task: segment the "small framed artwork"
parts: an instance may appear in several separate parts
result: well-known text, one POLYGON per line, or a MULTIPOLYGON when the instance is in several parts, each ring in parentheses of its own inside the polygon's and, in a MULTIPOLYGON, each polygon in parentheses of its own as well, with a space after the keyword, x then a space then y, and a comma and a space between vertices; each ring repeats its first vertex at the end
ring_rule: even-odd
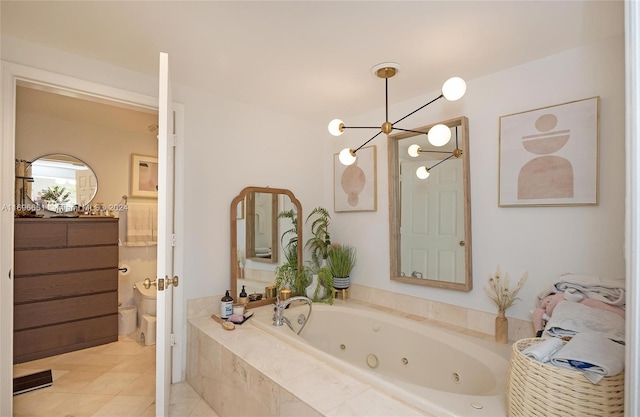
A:
POLYGON ((346 166, 341 163, 338 158, 339 154, 334 154, 334 212, 340 212, 363 211, 377 211, 377 189, 376 166, 376 145, 361 148, 357 153, 357 159, 352 165, 346 166))
POLYGON ((599 97, 584 99, 500 117, 499 156, 499 207, 532 206, 553 206, 598 205, 598 195, 599 97))
POLYGON ((131 197, 154 198, 158 198, 158 161, 157 157, 143 155, 131 154, 131 161, 130 192, 131 197))

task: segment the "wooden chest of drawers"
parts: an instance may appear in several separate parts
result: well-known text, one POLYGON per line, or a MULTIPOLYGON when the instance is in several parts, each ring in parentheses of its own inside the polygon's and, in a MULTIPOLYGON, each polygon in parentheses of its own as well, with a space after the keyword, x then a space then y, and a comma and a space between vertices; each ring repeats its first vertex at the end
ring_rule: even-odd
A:
POLYGON ((14 248, 14 363, 20 363, 115 341, 118 339, 118 218, 90 218, 15 219, 14 248))

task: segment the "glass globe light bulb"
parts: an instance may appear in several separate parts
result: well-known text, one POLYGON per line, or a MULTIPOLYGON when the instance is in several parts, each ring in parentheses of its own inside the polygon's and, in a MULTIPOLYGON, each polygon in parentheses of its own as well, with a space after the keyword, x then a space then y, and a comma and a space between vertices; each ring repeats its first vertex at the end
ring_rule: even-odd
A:
POLYGON ((426 166, 420 166, 416 171, 416 176, 420 179, 426 179, 428 178, 430 174, 426 166))
POLYGON ((466 83, 462 78, 458 77, 452 77, 446 81, 443 85, 442 89, 442 93, 445 98, 450 101, 455 101, 461 98, 465 94, 466 90, 466 83))
POLYGON ((449 127, 443 124, 437 124, 432 127, 429 131, 427 135, 428 137, 428 141, 434 146, 438 147, 446 145, 450 141, 451 137, 451 131, 449 127))
POLYGON ((418 144, 414 144, 408 147, 408 153, 411 157, 415 157, 419 156, 420 151, 420 147, 418 144))
POLYGON ((355 152, 352 149, 348 148, 344 148, 339 154, 339 159, 342 164, 348 166, 353 164, 356 160, 355 152))
POLYGON ((344 131, 344 124, 342 120, 338 119, 333 119, 328 125, 328 130, 331 135, 336 136, 340 136, 344 131))

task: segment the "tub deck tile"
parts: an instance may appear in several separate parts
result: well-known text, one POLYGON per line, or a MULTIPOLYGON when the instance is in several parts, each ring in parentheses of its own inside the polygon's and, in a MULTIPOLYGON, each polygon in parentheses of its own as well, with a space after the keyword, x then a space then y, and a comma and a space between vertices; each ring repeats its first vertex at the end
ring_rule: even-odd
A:
POLYGON ((413 417, 426 416, 435 417, 412 408, 402 403, 395 401, 391 398, 384 395, 374 388, 370 388, 339 405, 325 414, 328 417, 348 416, 361 417, 387 417, 392 416, 413 417))

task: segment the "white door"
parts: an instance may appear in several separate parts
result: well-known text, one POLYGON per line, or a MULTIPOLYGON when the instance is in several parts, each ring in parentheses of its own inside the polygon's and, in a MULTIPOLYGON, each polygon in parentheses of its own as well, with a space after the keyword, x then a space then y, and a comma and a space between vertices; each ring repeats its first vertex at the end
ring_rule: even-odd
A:
POLYGON ((174 225, 174 117, 170 87, 168 54, 160 52, 159 91, 158 158, 159 169, 158 176, 158 235, 157 258, 157 320, 156 343, 156 416, 168 417, 171 379, 172 361, 173 290, 172 279, 174 275, 174 249, 173 245, 174 225))
POLYGON ((79 170, 75 171, 76 179, 76 187, 77 193, 76 202, 82 207, 88 202, 89 202, 94 195, 97 186, 96 182, 96 178, 93 174, 91 170, 87 169, 83 170, 79 170))
MULTIPOLYGON (((462 189, 462 159, 451 159, 432 170, 428 179, 420 180, 415 176, 416 169, 425 161, 411 161, 402 163, 402 208, 410 211, 402 215, 403 222, 401 230, 401 262, 402 270, 408 277, 415 271, 425 278, 459 283, 464 282, 465 274, 464 262, 465 258, 464 242, 464 199, 462 189)), ((428 161, 431 166, 438 161, 428 161)))

